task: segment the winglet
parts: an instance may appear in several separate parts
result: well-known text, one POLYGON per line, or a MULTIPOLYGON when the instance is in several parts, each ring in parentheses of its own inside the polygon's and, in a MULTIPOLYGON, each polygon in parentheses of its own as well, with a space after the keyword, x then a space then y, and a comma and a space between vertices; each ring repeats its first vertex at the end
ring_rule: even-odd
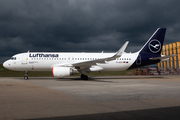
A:
POLYGON ((116 57, 120 57, 122 55, 126 48, 129 42, 130 41, 126 41, 124 45, 118 50, 114 56, 116 57))
MULTIPOLYGON (((98 60, 99 61, 104 61, 102 62, 107 61, 115 60, 117 58, 121 57, 125 50, 129 42, 130 41, 126 41, 124 45, 115 53, 115 55, 109 58, 106 58, 98 60)), ((98 63, 99 63, 99 62, 98 61, 98 63)))

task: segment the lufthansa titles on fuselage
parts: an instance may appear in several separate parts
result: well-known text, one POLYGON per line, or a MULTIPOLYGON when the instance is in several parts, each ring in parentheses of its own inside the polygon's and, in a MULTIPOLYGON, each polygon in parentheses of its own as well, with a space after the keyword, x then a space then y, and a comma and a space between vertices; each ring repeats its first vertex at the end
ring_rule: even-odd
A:
POLYGON ((30 52, 29 57, 59 57, 59 55, 57 54, 40 54, 42 53, 32 54, 30 52))

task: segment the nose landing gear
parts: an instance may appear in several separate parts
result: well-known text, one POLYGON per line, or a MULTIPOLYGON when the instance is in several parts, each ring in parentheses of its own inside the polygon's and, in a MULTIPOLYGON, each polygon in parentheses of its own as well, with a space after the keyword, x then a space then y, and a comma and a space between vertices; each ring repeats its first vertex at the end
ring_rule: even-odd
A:
POLYGON ((27 80, 28 79, 28 75, 29 71, 25 71, 25 74, 24 79, 27 80))

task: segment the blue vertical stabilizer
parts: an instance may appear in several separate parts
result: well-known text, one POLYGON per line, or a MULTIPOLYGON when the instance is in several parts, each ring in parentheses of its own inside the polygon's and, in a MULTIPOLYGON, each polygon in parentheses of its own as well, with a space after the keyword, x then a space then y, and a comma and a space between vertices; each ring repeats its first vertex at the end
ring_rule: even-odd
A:
POLYGON ((159 60, 161 59, 153 60, 151 58, 161 57, 161 52, 164 41, 166 30, 166 28, 158 28, 146 43, 138 52, 138 56, 137 56, 136 60, 129 69, 136 68, 148 65, 155 64, 161 61, 159 60))

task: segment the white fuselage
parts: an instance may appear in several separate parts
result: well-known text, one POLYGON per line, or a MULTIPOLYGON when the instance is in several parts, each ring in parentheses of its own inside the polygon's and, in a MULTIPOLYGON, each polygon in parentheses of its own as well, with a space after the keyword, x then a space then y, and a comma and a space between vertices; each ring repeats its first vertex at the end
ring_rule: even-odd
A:
MULTIPOLYGON (((3 65, 7 67, 6 68, 17 71, 51 71, 52 67, 58 65, 69 66, 76 63, 82 63, 87 61, 91 61, 99 59, 106 58, 113 56, 116 53, 62 53, 42 52, 32 52, 30 53, 22 53, 15 55, 9 60, 5 61, 3 65)), ((114 60, 103 63, 96 63, 96 65, 92 65, 90 71, 102 71, 100 70, 107 71, 120 71, 128 69, 135 61, 138 55, 138 51, 137 53, 123 53, 121 57, 114 60), (93 68, 93 66, 97 66, 93 68), (97 68, 100 67, 101 69, 97 68)))

